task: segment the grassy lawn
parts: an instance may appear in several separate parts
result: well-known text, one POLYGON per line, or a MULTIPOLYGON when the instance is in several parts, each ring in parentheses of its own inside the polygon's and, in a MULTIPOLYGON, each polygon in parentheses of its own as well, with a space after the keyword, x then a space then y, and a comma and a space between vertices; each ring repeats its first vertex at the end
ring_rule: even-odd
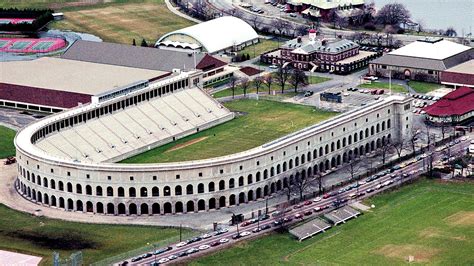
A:
POLYGON ((374 204, 377 208, 355 219, 301 243, 291 238, 289 234, 274 234, 252 241, 244 242, 234 247, 194 261, 190 265, 381 265, 406 265, 408 256, 415 256, 415 263, 438 265, 472 265, 474 261, 474 195, 474 183, 444 183, 424 180, 394 192, 386 193, 369 200, 369 204, 374 204))
POLYGON ((439 85, 441 84, 425 82, 414 81, 410 81, 409 80, 408 85, 412 88, 418 93, 427 93, 431 91, 435 90, 443 86, 439 85))
POLYGON ((146 163, 167 162, 202 159, 226 155, 247 150, 263 144, 269 141, 329 118, 337 114, 336 113, 317 110, 312 107, 294 104, 263 100, 250 100, 246 99, 225 103, 226 107, 233 111, 238 111, 243 113, 243 114, 228 122, 200 132, 174 142, 151 150, 136 156, 126 159, 121 163, 146 163), (175 147, 183 147, 178 149, 175 147))
MULTIPOLYGON (((74 251, 83 250, 83 265, 89 265, 94 262, 135 249, 142 247, 146 247, 146 243, 154 243, 179 236, 179 229, 162 228, 147 226, 115 225, 103 225, 69 222, 41 217, 36 217, 10 209, 5 206, 0 204, 0 249, 35 255, 43 257, 42 265, 52 265, 52 251, 58 251, 63 259, 74 251)), ((186 235, 190 233, 190 230, 185 230, 186 235)))
POLYGON ((14 156, 15 154, 15 148, 13 142, 16 133, 15 131, 0 125, 0 158, 5 158, 9 156, 14 156))
MULTIPOLYGON (((308 80, 309 84, 317 84, 330 80, 332 79, 324 77, 316 76, 308 76, 308 80)), ((232 91, 229 87, 228 89, 222 90, 211 95, 215 98, 219 98, 223 97, 232 96, 232 91)), ((279 84, 275 81, 271 84, 270 90, 274 90, 278 92, 281 92, 281 88, 279 84)), ((252 80, 248 89, 247 88, 247 93, 256 93, 256 89, 253 82, 252 80)), ((268 87, 266 84, 262 84, 260 88, 259 87, 259 92, 267 92, 268 94, 268 87)), ((235 95, 239 95, 243 94, 243 90, 240 86, 236 86, 235 91, 235 95)), ((285 91, 292 92, 294 92, 294 89, 291 84, 288 83, 285 87, 285 91)), ((305 88, 300 88, 297 90, 301 91, 305 88)))
POLYGON ((144 37, 149 45, 153 45, 159 37, 171 31, 192 25, 193 23, 170 12, 162 1, 146 1, 142 3, 137 3, 137 1, 128 1, 129 3, 121 3, 103 4, 95 6, 89 6, 69 8, 64 10, 65 20, 56 22, 51 25, 52 28, 69 30, 88 33, 101 37, 104 41, 128 44, 132 44, 132 40, 135 39, 138 46, 144 37))
MULTIPOLYGON (((376 82, 378 81, 370 83, 365 83, 358 86, 359 88, 374 89, 381 89, 388 90, 389 88, 389 83, 383 82, 376 82)), ((398 84, 396 84, 392 83, 391 88, 393 93, 394 92, 400 92, 404 93, 409 91, 403 86, 398 84)))
POLYGON ((250 46, 246 47, 242 50, 237 53, 240 54, 249 54, 251 58, 257 57, 258 56, 263 53, 279 47, 280 43, 279 42, 274 40, 260 39, 260 43, 250 46))

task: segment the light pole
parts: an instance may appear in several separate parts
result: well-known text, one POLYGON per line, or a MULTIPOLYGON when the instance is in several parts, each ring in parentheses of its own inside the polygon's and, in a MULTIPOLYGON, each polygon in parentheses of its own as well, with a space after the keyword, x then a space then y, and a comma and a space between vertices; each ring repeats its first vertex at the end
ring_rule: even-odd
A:
POLYGON ((147 245, 151 245, 153 248, 154 261, 154 265, 156 265, 157 261, 156 260, 156 244, 152 243, 154 244, 147 243, 147 245))

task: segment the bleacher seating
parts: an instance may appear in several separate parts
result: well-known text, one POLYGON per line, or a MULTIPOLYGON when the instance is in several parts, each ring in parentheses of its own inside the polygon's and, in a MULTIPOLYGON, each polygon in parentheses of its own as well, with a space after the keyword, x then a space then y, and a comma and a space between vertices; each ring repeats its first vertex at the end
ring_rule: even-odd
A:
POLYGON ((35 144, 47 153, 64 158, 87 162, 95 162, 112 161, 122 155, 173 137, 186 131, 191 132, 199 127, 203 127, 220 119, 233 116, 230 112, 199 89, 194 88, 184 90, 158 98, 154 98, 149 101, 142 102, 134 106, 130 106, 124 110, 119 110, 114 112, 72 127, 66 128, 39 141, 35 144))
POLYGON ((330 228, 332 226, 320 219, 314 219, 290 230, 289 231, 291 234, 298 238, 299 241, 301 241, 311 237, 330 228))
POLYGON ((348 206, 345 206, 341 208, 333 211, 324 215, 326 219, 330 220, 334 225, 338 225, 340 223, 344 223, 348 220, 361 214, 360 212, 348 206))

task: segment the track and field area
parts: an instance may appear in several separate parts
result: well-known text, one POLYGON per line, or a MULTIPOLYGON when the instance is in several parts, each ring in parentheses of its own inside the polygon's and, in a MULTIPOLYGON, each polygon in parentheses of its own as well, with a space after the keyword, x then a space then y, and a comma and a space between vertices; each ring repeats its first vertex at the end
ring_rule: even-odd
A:
POLYGON ((151 150, 133 157, 126 159, 121 163, 147 163, 168 162, 203 159, 232 154, 250 149, 303 128, 317 123, 327 119, 338 113, 324 111, 308 106, 264 100, 251 100, 247 99, 229 102, 224 104, 230 110, 238 113, 235 119, 225 123, 151 150), (191 142, 196 139, 201 141, 191 142))
POLYGON ((368 200, 368 204, 374 204, 376 208, 344 224, 330 229, 325 233, 301 243, 290 237, 288 233, 280 234, 274 233, 269 236, 239 244, 235 247, 195 261, 191 265, 320 265, 396 265, 407 264, 407 260, 411 255, 415 263, 438 265, 472 265, 474 261, 474 182, 448 183, 441 183, 441 181, 423 180, 396 191, 385 193, 368 200))
POLYGON ((0 158, 5 158, 9 156, 14 156, 15 154, 15 149, 13 141, 16 133, 15 131, 8 128, 0 125, 0 158))
POLYGON ((193 23, 170 12, 162 1, 147 1, 144 3, 114 3, 102 4, 95 6, 77 7, 69 11, 64 9, 65 20, 56 22, 52 26, 53 28, 64 29, 80 32, 86 32, 100 37, 105 41, 128 44, 132 44, 133 38, 139 46, 144 37, 150 46, 161 36, 169 32, 192 25, 193 23))
MULTIPOLYGON (((179 229, 165 228, 146 226, 91 224, 69 222, 41 217, 36 217, 10 209, 0 204, 0 250, 8 250, 43 257, 41 265, 52 265, 52 251, 56 251, 60 253, 61 257, 65 258, 75 251, 82 250, 83 254, 83 264, 88 265, 106 258, 143 247, 149 250, 147 243, 154 243, 179 236, 179 229)), ((184 229, 183 232, 187 234, 191 231, 184 229)))

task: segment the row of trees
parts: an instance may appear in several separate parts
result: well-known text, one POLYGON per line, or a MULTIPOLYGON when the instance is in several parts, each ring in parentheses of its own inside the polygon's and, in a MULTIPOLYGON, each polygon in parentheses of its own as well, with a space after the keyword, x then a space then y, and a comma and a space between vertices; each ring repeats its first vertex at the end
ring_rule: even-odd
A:
POLYGON ((232 76, 229 81, 230 88, 232 92, 232 98, 236 97, 235 96, 235 91, 238 85, 242 89, 245 96, 252 85, 256 90, 257 95, 263 86, 266 86, 268 89, 268 94, 271 94, 272 85, 277 84, 281 87, 281 93, 284 93, 285 89, 288 84, 293 88, 296 94, 301 85, 308 85, 308 78, 305 72, 297 68, 291 69, 287 67, 279 66, 278 70, 273 74, 268 74, 264 76, 258 76, 252 81, 245 77, 239 78, 232 76))

